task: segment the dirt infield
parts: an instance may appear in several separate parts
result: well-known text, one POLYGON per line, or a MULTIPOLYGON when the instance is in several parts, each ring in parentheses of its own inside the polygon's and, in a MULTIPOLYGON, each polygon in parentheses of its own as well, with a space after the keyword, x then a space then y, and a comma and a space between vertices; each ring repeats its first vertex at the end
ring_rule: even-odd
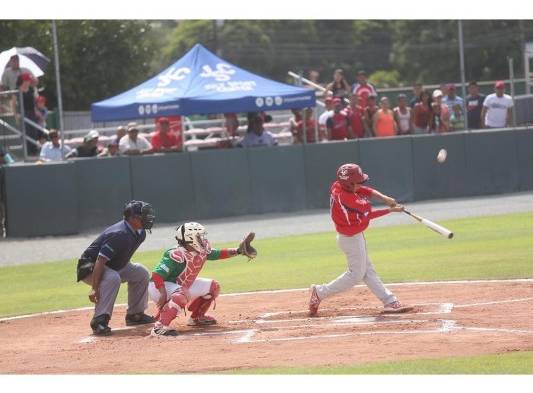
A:
POLYGON ((398 284, 389 286, 403 302, 415 306, 414 311, 403 314, 382 314, 380 304, 365 287, 358 287, 323 302, 318 317, 308 318, 306 312, 308 291, 295 290, 228 295, 219 297, 216 310, 210 313, 219 320, 219 325, 208 328, 190 328, 185 326, 186 319, 181 315, 174 323, 181 334, 177 337, 149 337, 149 327, 126 328, 124 324, 125 307, 117 307, 111 323, 115 333, 109 337, 92 337, 88 324, 92 314, 91 310, 71 311, 0 320, 0 374, 165 373, 209 372, 232 369, 263 367, 350 365, 360 363, 393 360, 451 357, 533 350, 533 280, 488 281, 398 284))

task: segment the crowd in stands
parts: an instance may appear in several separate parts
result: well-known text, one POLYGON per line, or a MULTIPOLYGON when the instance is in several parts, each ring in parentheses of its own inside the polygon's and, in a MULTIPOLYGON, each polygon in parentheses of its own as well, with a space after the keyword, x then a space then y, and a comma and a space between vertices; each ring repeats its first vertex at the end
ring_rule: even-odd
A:
MULTIPOLYGON (((468 96, 464 99, 457 95, 455 84, 442 84, 439 89, 428 91, 420 84, 414 84, 412 98, 400 93, 393 101, 383 94, 379 95, 376 89, 369 81, 365 71, 357 72, 354 83, 349 84, 342 69, 336 69, 330 83, 320 85, 318 71, 311 71, 308 78, 316 85, 324 86, 322 96, 324 110, 317 116, 317 108, 293 109, 287 128, 294 144, 349 140, 361 138, 387 137, 417 134, 436 134, 470 129, 507 127, 511 121, 513 102, 510 96, 505 93, 505 82, 499 81, 494 85, 495 93, 486 97, 480 94, 477 82, 471 82, 468 87, 468 96)), ((164 117, 157 119, 155 132, 145 135, 140 134, 136 123, 118 127, 113 138, 102 138, 97 130, 90 131, 79 145, 61 146, 59 133, 52 129, 48 135, 30 124, 26 124, 26 134, 39 142, 37 146, 27 141, 28 155, 39 156, 40 161, 54 161, 78 157, 99 157, 123 155, 143 155, 161 152, 176 152, 184 150, 182 137, 170 129, 169 120, 164 117)), ((47 116, 46 99, 38 93, 38 81, 30 71, 19 66, 18 56, 13 56, 2 75, 0 90, 18 90, 22 92, 24 116, 43 127, 47 116)), ((224 113, 224 132, 215 147, 222 148, 266 146, 274 146, 279 143, 276 135, 265 129, 265 124, 271 121, 272 117, 263 112, 249 112, 246 121, 246 132, 242 138, 238 133, 240 123, 236 113, 224 113)), ((22 109, 14 93, 10 98, 14 113, 19 113, 22 109)))
MULTIPOLYGON (((493 93, 486 97, 479 93, 479 86, 475 81, 468 84, 468 96, 464 99, 457 95, 455 84, 443 84, 432 92, 426 90, 418 83, 413 86, 413 96, 411 100, 404 94, 399 94, 396 98, 396 102, 392 103, 386 95, 379 97, 376 88, 368 81, 366 72, 358 71, 354 85, 350 85, 346 79, 342 69, 336 69, 333 75, 333 81, 325 85, 324 100, 325 110, 320 116, 316 125, 310 123, 309 128, 319 127, 319 140, 338 140, 418 134, 434 134, 472 129, 491 128, 502 128, 511 125, 513 101, 509 95, 505 94, 505 83, 501 81, 496 82, 493 93)), ((295 136, 300 135, 302 131, 296 126, 302 118, 301 111, 293 111, 292 130, 295 136)), ((309 76, 313 84, 319 84, 317 71, 312 71, 309 76)), ((300 143, 301 138, 294 137, 295 143, 300 143)), ((309 138, 307 142, 315 142, 309 138)))

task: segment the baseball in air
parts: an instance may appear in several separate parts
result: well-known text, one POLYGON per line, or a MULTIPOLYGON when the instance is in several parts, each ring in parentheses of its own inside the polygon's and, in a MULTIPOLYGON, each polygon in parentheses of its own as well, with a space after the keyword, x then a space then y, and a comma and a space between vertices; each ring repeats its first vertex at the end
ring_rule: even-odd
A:
POLYGON ((447 151, 444 149, 440 149, 437 156, 437 161, 440 163, 444 163, 447 157, 447 151))

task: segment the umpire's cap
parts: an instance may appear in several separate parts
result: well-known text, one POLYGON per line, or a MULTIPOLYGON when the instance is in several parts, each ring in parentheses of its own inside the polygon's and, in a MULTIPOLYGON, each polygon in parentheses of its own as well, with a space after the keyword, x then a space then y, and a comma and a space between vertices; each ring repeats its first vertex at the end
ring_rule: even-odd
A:
POLYGON ((155 211, 151 204, 141 201, 132 200, 125 205, 123 214, 125 219, 127 219, 130 217, 135 216, 140 217, 143 228, 149 230, 152 228, 155 218, 155 211))

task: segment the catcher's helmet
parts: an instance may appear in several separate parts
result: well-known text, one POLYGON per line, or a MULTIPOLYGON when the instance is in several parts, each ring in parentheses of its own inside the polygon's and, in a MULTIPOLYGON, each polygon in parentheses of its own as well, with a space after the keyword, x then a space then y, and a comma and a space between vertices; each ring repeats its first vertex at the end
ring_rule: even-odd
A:
POLYGON ((207 232, 204 226, 196 222, 188 222, 183 224, 176 228, 176 234, 175 238, 181 246, 189 245, 190 246, 200 253, 211 253, 211 248, 209 242, 207 239, 207 232))
POLYGON ((147 230, 151 230, 155 219, 155 211, 151 204, 141 201, 132 200, 125 205, 123 214, 125 219, 128 219, 129 217, 136 216, 140 218, 143 228, 147 230))
POLYGON ((347 163, 340 166, 337 171, 337 179, 342 187, 348 190, 352 190, 356 184, 361 184, 365 182, 369 179, 368 175, 363 173, 362 169, 358 165, 351 163, 347 163))

